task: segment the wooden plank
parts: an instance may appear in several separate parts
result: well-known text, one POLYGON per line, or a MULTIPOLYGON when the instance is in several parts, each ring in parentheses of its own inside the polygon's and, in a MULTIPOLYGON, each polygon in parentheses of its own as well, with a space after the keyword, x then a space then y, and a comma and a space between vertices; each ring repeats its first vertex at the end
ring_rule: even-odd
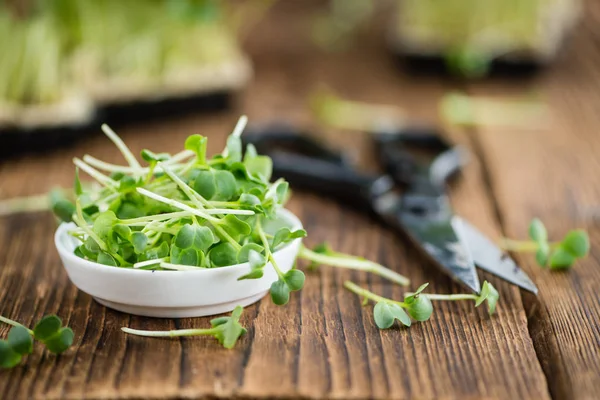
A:
POLYGON ((597 289, 600 284, 598 247, 600 232, 595 222, 598 215, 598 190, 600 166, 598 162, 600 117, 597 106, 599 101, 600 75, 597 67, 600 62, 600 50, 598 39, 600 32, 600 8, 596 2, 588 2, 584 20, 562 62, 540 78, 528 83, 518 82, 513 84, 488 82, 469 86, 470 92, 479 95, 519 96, 526 95, 533 89, 549 104, 550 111, 546 127, 538 130, 528 130, 492 128, 479 129, 473 138, 483 150, 482 156, 489 170, 488 179, 501 217, 504 232, 511 237, 526 238, 528 222, 534 217, 542 218, 548 228, 551 239, 560 240, 569 229, 583 228, 589 231, 591 242, 591 252, 588 258, 578 263, 568 272, 553 272, 541 269, 530 255, 518 256, 518 260, 538 285, 540 295, 524 297, 524 304, 527 311, 530 334, 546 375, 552 397, 564 399, 590 399, 598 397, 600 370, 600 297, 597 289))
MULTIPOLYGON (((387 296, 402 298, 402 289, 365 274, 323 268, 307 275, 306 287, 284 308, 275 307, 268 299, 246 309, 242 321, 250 330, 234 350, 225 351, 213 341, 198 337, 169 340, 127 337, 118 330, 122 326, 153 329, 207 326, 209 318, 166 320, 132 317, 100 306, 69 283, 52 244, 53 221, 50 216, 41 214, 3 218, 0 230, 0 276, 0 313, 29 324, 48 312, 57 312, 76 332, 75 348, 58 358, 37 350, 22 367, 0 373, 0 397, 8 399, 31 398, 281 398, 396 399, 421 398, 549 398, 546 382, 529 335, 523 302, 518 291, 494 278, 502 297, 498 315, 490 319, 483 310, 464 303, 438 305, 431 321, 407 329, 377 330, 372 320, 372 307, 361 308, 359 299, 342 288, 343 280, 349 278, 387 296)), ((303 30, 313 11, 299 2, 283 2, 248 45, 256 56, 257 76, 236 110, 209 117, 194 117, 119 130, 135 151, 145 147, 173 151, 179 148, 187 134, 198 132, 209 135, 211 151, 220 150, 225 134, 242 110, 255 120, 282 116, 302 125, 313 122, 304 102, 317 81, 324 81, 344 95, 366 101, 399 103, 419 118, 435 118, 437 100, 445 84, 437 80, 421 81, 401 76, 386 57, 375 31, 360 39, 358 47, 343 55, 320 55, 307 41, 303 30)), ((415 285, 428 280, 434 292, 461 292, 460 288, 438 272, 402 239, 364 216, 314 195, 298 192, 289 207, 302 218, 310 235, 308 245, 326 240, 339 250, 375 259, 410 277, 415 285)), ((72 178, 71 157, 88 152, 115 161, 120 158, 104 138, 96 137, 64 151, 0 166, 3 196, 33 194, 57 184, 68 186, 72 178)), ((491 235, 499 232, 473 144, 467 137, 455 137, 475 154, 475 162, 453 188, 452 201, 459 212, 491 235)), ((356 153, 368 167, 368 139, 346 132, 327 132, 328 139, 356 153)))

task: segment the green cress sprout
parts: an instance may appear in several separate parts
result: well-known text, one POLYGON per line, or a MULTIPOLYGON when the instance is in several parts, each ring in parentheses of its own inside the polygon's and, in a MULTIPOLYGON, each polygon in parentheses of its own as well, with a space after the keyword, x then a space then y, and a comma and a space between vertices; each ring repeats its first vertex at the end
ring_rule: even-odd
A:
MULTIPOLYGON (((475 307, 479 306, 485 301, 487 301, 488 308, 488 312, 491 316, 495 311, 499 296, 497 291, 488 281, 484 281, 479 295, 475 294, 422 294, 422 296, 426 297, 430 300, 441 301, 475 300, 475 307)), ((415 295, 412 293, 405 293, 405 303, 409 297, 415 295)))
POLYGON ((13 326, 10 330, 6 340, 0 340, 0 368, 12 368, 18 365, 21 361, 22 357, 32 353, 34 339, 44 344, 47 349, 52 353, 59 354, 65 351, 72 345, 74 336, 73 331, 67 327, 62 327, 62 322, 60 318, 54 315, 49 315, 42 318, 35 326, 33 330, 29 329, 17 322, 4 317, 0 316, 0 321, 13 326))
POLYGON ((406 286, 410 283, 409 279, 377 263, 367 260, 363 258, 333 251, 325 242, 310 250, 303 246, 301 248, 298 257, 311 261, 310 268, 314 268, 320 264, 342 268, 358 270, 369 272, 385 278, 399 285, 406 286))
POLYGON ((296 269, 285 272, 281 271, 272 254, 274 250, 307 234, 304 230, 291 231, 287 226, 274 231, 265 229, 265 223, 277 219, 277 213, 288 198, 288 183, 281 179, 271 183, 272 162, 269 157, 258 155, 250 144, 243 156, 240 136, 248 119, 243 115, 228 139, 224 150, 210 159, 206 153, 208 139, 200 135, 192 135, 185 140, 184 150, 174 155, 142 149, 141 158, 148 166, 142 166, 123 141, 105 124, 101 128, 121 152, 128 165, 110 164, 87 155, 81 159, 75 158, 74 202, 58 191, 51 196, 52 209, 60 220, 73 222, 78 226, 69 233, 81 242, 74 253, 82 258, 115 267, 154 270, 192 270, 202 268, 216 268, 248 262, 252 271, 238 279, 257 279, 263 276, 263 268, 270 262, 279 278, 270 291, 276 304, 285 304, 289 299, 289 293, 303 288, 304 274, 296 269), (80 181, 80 172, 95 178, 96 187, 89 188, 80 181))
POLYGON ((539 265, 543 267, 550 266, 551 269, 567 269, 571 267, 577 259, 585 257, 589 253, 590 245, 588 234, 584 230, 578 229, 569 231, 565 236, 561 242, 549 243, 547 231, 544 225, 539 219, 536 218, 531 221, 529 228, 529 233, 530 241, 517 241, 504 238, 501 242, 501 246, 507 251, 522 252, 535 252, 535 258, 539 265))
POLYGON ((363 102, 351 101, 344 99, 327 89, 321 88, 312 94, 310 100, 310 106, 316 118, 322 123, 336 128, 369 132, 379 125, 383 123, 394 126, 403 126, 406 120, 406 116, 403 110, 398 107, 389 105, 373 104, 363 102))
POLYGON ((344 285, 347 289, 364 298, 364 305, 370 300, 376 302, 374 309, 374 320, 379 329, 389 329, 397 319, 403 326, 411 327, 411 318, 417 321, 427 321, 433 312, 433 308, 430 300, 421 293, 428 285, 428 283, 421 285, 415 293, 410 296, 406 297, 404 302, 395 301, 378 295, 367 290, 347 280, 344 285))
POLYGON ((211 328, 199 329, 185 329, 165 331, 154 331, 138 330, 122 327, 122 331, 126 333, 140 336, 155 337, 170 337, 193 336, 214 336, 223 347, 230 349, 234 347, 239 337, 246 333, 246 329, 238 322, 243 310, 242 306, 237 306, 233 311, 230 317, 220 317, 210 320, 211 328))
POLYGON ((484 281, 480 295, 470 294, 460 294, 448 295, 423 293, 424 289, 428 286, 428 282, 422 285, 413 293, 406 293, 403 302, 398 301, 383 297, 364 289, 350 281, 346 281, 344 285, 346 288, 364 299, 363 304, 367 304, 369 300, 376 302, 374 309, 374 320, 379 329, 387 329, 393 326, 396 319, 403 325, 407 327, 411 327, 411 318, 417 321, 427 321, 433 312, 432 300, 443 300, 447 301, 464 300, 474 300, 476 308, 487 300, 489 314, 492 315, 495 311, 496 306, 499 296, 495 288, 489 282, 484 281))
POLYGON ((547 119, 547 106, 543 103, 534 99, 516 99, 492 98, 473 96, 458 92, 450 92, 444 95, 440 103, 440 113, 443 120, 449 126, 486 127, 504 126, 530 129, 540 127, 547 119))

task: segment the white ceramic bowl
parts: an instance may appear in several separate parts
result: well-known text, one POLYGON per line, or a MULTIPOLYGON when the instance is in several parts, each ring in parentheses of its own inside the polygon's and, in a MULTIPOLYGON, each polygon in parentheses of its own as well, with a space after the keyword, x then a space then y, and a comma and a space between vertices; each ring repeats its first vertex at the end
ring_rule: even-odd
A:
MULTIPOLYGON (((82 291, 91 295, 102 305, 127 313, 146 316, 167 318, 196 317, 224 313, 232 310, 238 305, 244 306, 254 303, 266 295, 272 283, 277 280, 277 276, 270 263, 265 268, 263 277, 259 279, 238 281, 237 278, 249 272, 251 267, 247 263, 212 269, 199 269, 195 271, 155 271, 113 267, 85 260, 75 255, 74 250, 79 242, 67 233, 75 224, 60 224, 55 235, 55 244, 70 280, 82 291)), ((302 240, 296 239, 275 252, 274 256, 280 269, 285 273, 292 268, 302 240)), ((277 229, 274 225, 287 226, 293 230, 303 228, 300 220, 288 210, 279 210, 277 221, 271 222, 271 226, 265 226, 266 230, 277 229)))

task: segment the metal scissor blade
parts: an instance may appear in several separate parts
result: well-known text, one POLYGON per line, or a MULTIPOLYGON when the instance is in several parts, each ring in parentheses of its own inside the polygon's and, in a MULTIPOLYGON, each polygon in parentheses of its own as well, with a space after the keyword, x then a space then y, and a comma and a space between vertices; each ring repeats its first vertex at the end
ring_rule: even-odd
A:
POLYGON ((513 260, 476 228, 465 220, 459 217, 455 217, 456 224, 461 236, 468 247, 475 263, 478 267, 537 295, 538 290, 536 286, 527 275, 517 266, 513 260))
POLYGON ((476 293, 480 293, 480 284, 472 257, 467 246, 462 241, 453 228, 453 216, 450 220, 446 219, 437 221, 424 218, 419 218, 409 214, 401 214, 400 218, 402 227, 437 263, 439 267, 449 275, 469 288, 476 293))

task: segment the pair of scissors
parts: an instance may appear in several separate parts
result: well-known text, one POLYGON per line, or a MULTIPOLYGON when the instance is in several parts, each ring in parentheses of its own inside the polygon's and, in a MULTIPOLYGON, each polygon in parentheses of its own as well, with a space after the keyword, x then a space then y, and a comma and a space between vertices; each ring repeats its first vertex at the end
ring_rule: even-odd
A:
POLYGON ((476 266, 537 295, 537 288, 528 276, 496 245, 469 222, 453 213, 446 191, 448 182, 461 168, 465 159, 465 151, 446 142, 435 130, 425 127, 405 127, 401 129, 381 129, 371 134, 379 157, 386 172, 382 174, 370 175, 357 170, 346 156, 287 124, 249 128, 243 137, 244 143, 254 145, 259 153, 269 155, 273 161, 273 172, 275 176, 285 178, 292 187, 311 191, 334 198, 346 205, 354 206, 361 210, 366 210, 384 223, 406 234, 440 269, 475 293, 480 293, 481 287, 476 266))

